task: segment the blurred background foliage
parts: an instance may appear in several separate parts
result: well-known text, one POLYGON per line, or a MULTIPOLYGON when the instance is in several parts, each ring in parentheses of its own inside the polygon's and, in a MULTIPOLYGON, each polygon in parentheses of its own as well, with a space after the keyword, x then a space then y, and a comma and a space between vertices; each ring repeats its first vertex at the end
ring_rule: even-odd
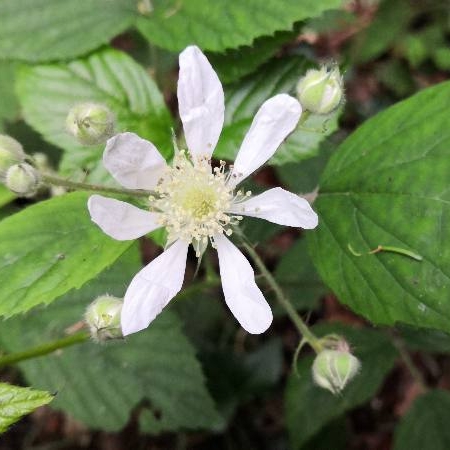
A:
MULTIPOLYGON (((449 170, 447 141, 450 87, 446 84, 424 90, 450 78, 450 2, 446 0, 244 0, 151 0, 1 0, 0 5, 0 131, 18 139, 29 153, 45 152, 54 170, 72 179, 114 184, 100 163, 103 146, 82 147, 65 131, 64 120, 73 102, 91 100, 106 103, 117 115, 118 131, 133 131, 154 142, 168 160, 172 156, 171 127, 180 135, 175 91, 178 52, 193 42, 205 50, 224 85, 226 97, 225 125, 215 157, 232 160, 260 103, 280 91, 295 94, 295 84, 305 71, 321 62, 337 61, 345 75, 346 103, 331 117, 310 116, 287 140, 266 167, 247 182, 254 192, 276 184, 298 193, 312 193, 319 184, 325 188, 315 204, 324 226, 305 240, 304 233, 248 218, 242 227, 293 302, 319 335, 337 331, 347 337, 363 368, 358 378, 337 398, 313 385, 310 373, 312 353, 303 351, 296 372, 291 370, 292 357, 299 341, 296 331, 283 312, 274 305, 275 322, 263 336, 251 336, 240 329, 222 303, 215 253, 207 254, 195 279, 195 260, 191 257, 186 279, 188 285, 149 329, 124 341, 101 345, 89 342, 1 369, 1 380, 55 394, 50 407, 42 407, 13 426, 0 438, 0 449, 123 449, 404 450, 447 450, 450 446, 449 430, 450 346, 446 264, 450 258, 434 238, 428 206, 413 199, 410 203, 384 203, 381 198, 341 205, 324 194, 342 189, 371 190, 393 177, 398 191, 413 183, 421 193, 435 191, 445 199, 445 183, 449 170), (371 208, 381 213, 377 228, 356 220, 375 248, 393 223, 400 231, 393 238, 416 243, 430 261, 419 264, 390 255, 352 260, 345 246, 352 238, 364 250, 371 250, 369 243, 358 239, 351 219, 356 211, 371 215, 371 208), (401 160, 402 151, 418 152, 433 139, 442 143, 441 151, 415 172, 401 160), (367 148, 372 156, 355 169, 339 172, 356 153, 365 158, 367 148), (429 283, 429 289, 397 282, 405 272, 429 283), (346 138, 369 118, 386 109, 386 115, 375 118, 346 142, 346 138), (417 126, 417 134, 401 131, 398 120, 417 126), (425 221, 409 226, 409 218, 423 215, 425 221), (393 109, 388 107, 421 91, 417 96, 393 109)), ((23 268, 2 267, 0 313, 10 317, 0 326, 0 348, 3 353, 17 352, 61 337, 81 320, 85 307, 101 292, 121 296, 134 273, 158 253, 157 239, 143 238, 138 244, 113 242, 95 230, 74 228, 74 222, 89 223, 83 193, 39 203, 49 195, 43 191, 37 199, 17 199, 2 186, 0 190, 0 254, 21 255, 23 268), (57 228, 67 231, 65 249, 69 253, 81 242, 94 242, 99 256, 86 265, 86 255, 64 261, 60 274, 50 281, 40 279, 28 290, 43 244, 48 254, 58 253, 60 244, 47 235, 51 214, 58 214, 57 228), (27 229, 18 214, 29 214, 27 229)), ((36 390, 41 405, 51 400, 36 390)), ((449 217, 443 205, 440 215, 449 217)), ((271 304, 271 292, 263 287, 271 304)))

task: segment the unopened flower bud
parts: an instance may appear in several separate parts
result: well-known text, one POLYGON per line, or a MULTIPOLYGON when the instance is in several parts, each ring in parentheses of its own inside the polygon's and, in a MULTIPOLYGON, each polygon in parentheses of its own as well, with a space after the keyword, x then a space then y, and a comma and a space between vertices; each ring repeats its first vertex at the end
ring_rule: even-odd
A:
POLYGON ((6 135, 0 135, 0 180, 4 181, 6 174, 7 170, 12 166, 19 163, 23 162, 25 158, 25 153, 24 153, 22 145, 17 141, 11 137, 6 135))
POLYGON ((308 70, 305 76, 300 79, 297 85, 297 96, 303 108, 314 114, 326 115, 335 110, 341 103, 343 99, 343 79, 339 71, 338 65, 328 69, 326 66, 322 66, 319 70, 313 69, 308 70))
POLYGON ((30 197, 37 193, 40 182, 40 176, 38 171, 34 167, 27 163, 21 163, 10 166, 6 173, 5 184, 9 190, 19 196, 30 197))
POLYGON ((85 320, 90 329, 91 337, 97 341, 104 341, 123 337, 121 328, 120 319, 123 302, 122 299, 107 295, 103 295, 94 300, 88 307, 85 314, 85 320))
POLYGON ((74 106, 70 111, 66 119, 66 125, 69 132, 83 145, 95 145, 103 143, 114 134, 115 124, 115 120, 114 115, 108 107, 102 104, 94 103, 82 103, 74 106))
POLYGON ((320 352, 316 357, 313 363, 312 372, 314 382, 319 386, 330 391, 334 394, 340 393, 345 387, 355 376, 358 372, 361 366, 360 361, 353 355, 352 355, 348 349, 326 349, 320 352))

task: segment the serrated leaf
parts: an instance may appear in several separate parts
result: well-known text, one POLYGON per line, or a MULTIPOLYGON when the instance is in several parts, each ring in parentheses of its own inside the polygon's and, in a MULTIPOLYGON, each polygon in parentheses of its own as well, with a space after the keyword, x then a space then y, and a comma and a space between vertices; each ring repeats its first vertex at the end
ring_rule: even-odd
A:
MULTIPOLYGON (((105 345, 89 342, 61 350, 45 357, 27 361, 20 364, 27 381, 34 386, 58 392, 52 407, 61 409, 92 428, 108 430, 119 430, 125 426, 132 411, 140 409, 141 413, 141 422, 147 432, 156 433, 184 428, 211 428, 221 424, 221 420, 205 387, 205 381, 193 348, 182 333, 179 321, 174 314, 167 310, 145 331, 131 336, 124 340, 111 342, 105 345)), ((19 351, 60 337, 65 329, 81 319, 87 304, 97 296, 106 292, 121 297, 134 274, 141 268, 136 244, 109 269, 78 291, 72 292, 56 303, 45 309, 34 310, 24 317, 9 320, 0 328, 0 342, 8 351, 19 351)))
POLYGON ((137 11, 136 1, 130 0, 84 0, 80 1, 64 0, 1 0, 0 5, 0 16, 2 20, 2 26, 0 30, 0 58, 20 59, 30 61, 45 61, 72 58, 88 52, 104 44, 130 26, 134 22, 137 11))
POLYGON ((256 39, 251 46, 243 46, 220 53, 215 53, 211 52, 207 53, 208 59, 217 73, 222 83, 231 83, 253 72, 260 66, 269 59, 272 58, 283 44, 295 38, 298 31, 281 31, 277 32, 272 36, 262 36, 256 39))
POLYGON ((450 393, 442 390, 433 390, 417 398, 396 429, 394 440, 394 450, 448 450, 450 447, 450 431, 448 424, 450 417, 450 393))
POLYGON ((352 328, 336 323, 314 328, 319 337, 331 333, 336 333, 346 338, 354 350, 352 352, 361 360, 361 370, 343 391, 340 395, 335 395, 315 385, 312 380, 311 371, 313 357, 303 357, 298 364, 298 370, 300 377, 293 373, 289 378, 285 393, 286 416, 288 432, 293 450, 297 450, 316 434, 326 425, 339 417, 345 412, 365 403, 374 396, 384 378, 393 366, 397 355, 396 351, 385 336, 373 330, 352 328))
POLYGON ((155 83, 144 69, 126 54, 112 49, 108 49, 83 59, 64 64, 52 64, 36 66, 23 66, 18 75, 17 90, 26 121, 44 136, 46 140, 65 150, 63 165, 67 173, 82 167, 104 173, 103 167, 99 163, 104 146, 83 147, 67 132, 65 122, 68 112, 75 104, 86 101, 99 102, 108 106, 116 114, 117 123, 116 132, 131 131, 153 142, 165 157, 170 157, 172 153, 171 134, 172 120, 163 98, 155 83))
POLYGON ((0 433, 5 432, 9 426, 18 421, 23 416, 52 401, 53 397, 50 393, 11 385, 6 383, 0 383, 0 433))
POLYGON ((117 259, 132 243, 115 241, 106 235, 91 222, 87 209, 87 193, 73 193, 36 204, 0 222, 0 315, 7 317, 25 311, 41 303, 48 304, 71 289, 80 287, 117 259))
POLYGON ((450 311, 448 307, 450 251, 445 244, 449 239, 450 228, 446 225, 450 216, 448 177, 450 170, 450 136, 447 113, 450 102, 450 83, 445 83, 425 90, 369 120, 344 142, 330 160, 322 177, 319 196, 313 206, 319 215, 319 227, 307 236, 310 241, 311 255, 323 279, 336 293, 341 301, 373 322, 383 324, 402 322, 420 327, 435 328, 448 331, 450 327, 450 311), (380 245, 397 247, 402 250, 411 251, 424 259, 419 261, 403 254, 392 252, 367 253, 380 245), (363 255, 355 257, 354 251, 363 255))
POLYGON ((317 1, 311 0, 299 2, 298 0, 267 0, 263 2, 256 0, 239 1, 219 0, 212 2, 208 0, 191 0, 187 1, 171 0, 153 0, 154 8, 152 12, 137 19, 137 27, 152 43, 172 51, 179 51, 190 44, 195 43, 205 50, 218 51, 250 44, 258 36, 269 35, 279 30, 291 30, 294 22, 317 16, 326 10, 340 7, 342 0, 323 0, 317 1))
MULTIPOLYGON (((243 139, 250 126, 254 116, 264 101, 279 93, 293 93, 299 79, 312 64, 302 56, 275 60, 268 63, 255 74, 227 87, 226 96, 225 125, 214 154, 215 158, 234 160, 243 139)), ((269 160, 269 164, 278 165, 299 161, 316 155, 320 143, 325 137, 336 129, 338 113, 334 113, 332 118, 312 115, 289 136, 285 143, 281 145, 273 157, 269 160)))

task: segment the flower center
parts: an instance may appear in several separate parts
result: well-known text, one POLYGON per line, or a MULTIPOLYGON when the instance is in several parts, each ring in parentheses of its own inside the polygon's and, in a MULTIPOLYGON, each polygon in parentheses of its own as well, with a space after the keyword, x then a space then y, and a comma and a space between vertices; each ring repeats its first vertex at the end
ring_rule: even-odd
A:
POLYGON ((169 167, 155 190, 160 196, 156 199, 152 198, 151 203, 159 213, 160 224, 166 227, 168 234, 168 243, 180 239, 193 244, 199 257, 207 245, 208 240, 213 241, 215 235, 224 233, 228 235, 232 234, 231 226, 236 224, 243 218, 229 213, 232 205, 244 197, 240 191, 236 196, 228 185, 228 175, 225 171, 225 163, 221 162, 220 167, 212 169, 208 158, 198 158, 193 165, 184 151, 180 151, 174 158, 173 166, 169 167))

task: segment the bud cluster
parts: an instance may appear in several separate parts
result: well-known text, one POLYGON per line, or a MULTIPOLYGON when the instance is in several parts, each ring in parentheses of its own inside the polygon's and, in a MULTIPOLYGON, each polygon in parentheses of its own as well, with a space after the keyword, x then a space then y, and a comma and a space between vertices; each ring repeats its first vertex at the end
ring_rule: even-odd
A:
POLYGON ((40 176, 38 171, 30 164, 26 162, 27 158, 22 146, 18 141, 11 137, 6 135, 0 135, 0 182, 4 183, 8 189, 18 196, 30 197, 36 194, 38 188, 40 183, 40 176))

